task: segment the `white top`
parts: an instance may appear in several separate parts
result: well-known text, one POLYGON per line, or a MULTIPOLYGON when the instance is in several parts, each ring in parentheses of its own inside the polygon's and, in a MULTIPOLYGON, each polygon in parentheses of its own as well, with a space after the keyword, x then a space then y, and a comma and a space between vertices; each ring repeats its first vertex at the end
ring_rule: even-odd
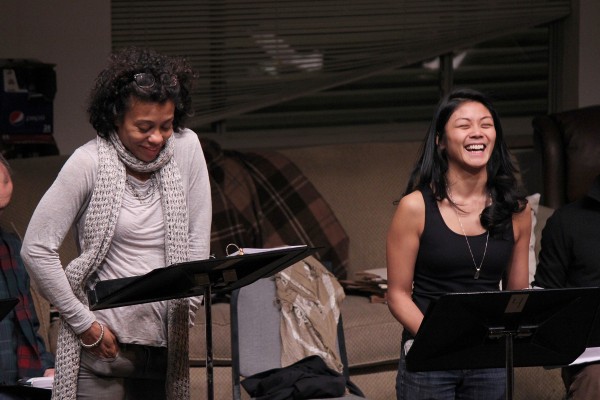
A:
MULTIPOLYGON (((58 250, 68 231, 74 226, 81 248, 85 217, 96 179, 98 163, 97 143, 96 138, 77 149, 65 164, 53 184, 42 198, 33 215, 24 238, 21 254, 30 275, 45 296, 59 311, 77 335, 83 332, 97 319, 111 327, 120 342, 162 346, 166 346, 166 303, 162 302, 115 308, 93 312, 76 298, 69 285, 59 258, 58 250)), ((158 188, 148 201, 141 202, 126 184, 122 207, 118 219, 114 237, 105 260, 97 272, 99 280, 143 275, 153 269, 165 266, 164 229, 163 215, 158 188)), ((192 131, 186 129, 179 133, 174 133, 175 141, 174 159, 180 170, 188 207, 190 260, 208 259, 210 246, 211 196, 207 167, 197 135, 192 131)), ((140 182, 133 179, 132 183, 142 192, 152 181, 140 182)), ((198 302, 194 301, 190 312, 196 311, 198 302)))

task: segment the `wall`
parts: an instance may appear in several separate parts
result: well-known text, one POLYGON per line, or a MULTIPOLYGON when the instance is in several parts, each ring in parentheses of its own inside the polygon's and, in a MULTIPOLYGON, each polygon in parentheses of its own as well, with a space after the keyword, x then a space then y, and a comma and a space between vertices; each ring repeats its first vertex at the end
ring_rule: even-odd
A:
POLYGON ((580 20, 579 27, 580 50, 579 59, 579 91, 577 104, 579 107, 591 105, 600 104, 600 81, 599 77, 600 65, 600 55, 598 38, 600 37, 600 1, 596 0, 581 0, 579 16, 580 20))
POLYGON ((600 81, 597 74, 600 69, 600 51, 598 51, 598 38, 600 34, 600 0, 572 0, 572 15, 564 21, 561 32, 565 41, 564 47, 558 61, 561 63, 562 75, 559 83, 561 96, 557 105, 559 111, 596 104, 600 104, 600 81))
POLYGON ((85 109, 86 99, 94 78, 103 66, 111 48, 110 21, 110 1, 50 0, 2 0, 0 6, 0 58, 29 58, 56 65, 55 69, 57 76, 57 92, 54 101, 54 136, 61 154, 70 154, 77 147, 96 135, 87 120, 85 109))
MULTIPOLYGON (((111 47, 110 0, 87 1, 71 0, 1 0, 0 12, 0 58, 33 58, 44 62, 56 64, 58 91, 54 102, 55 138, 61 154, 68 154, 88 140, 94 137, 94 133, 87 120, 85 109, 86 98, 94 78, 103 66, 111 47)), ((562 96, 558 105, 559 109, 566 109, 593 104, 600 104, 600 81, 597 76, 600 65, 600 54, 597 50, 597 39, 600 35, 600 0, 573 0, 573 13, 564 23, 564 35, 568 42, 564 49, 562 60, 564 73, 561 79, 562 96)))

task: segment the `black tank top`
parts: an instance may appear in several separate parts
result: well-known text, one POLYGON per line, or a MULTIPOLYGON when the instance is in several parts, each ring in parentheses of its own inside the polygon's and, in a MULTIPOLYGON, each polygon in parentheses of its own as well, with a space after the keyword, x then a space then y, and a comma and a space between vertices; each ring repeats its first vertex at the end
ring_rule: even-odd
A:
MULTIPOLYGON (((494 238, 490 236, 485 257, 480 272, 479 278, 474 280, 475 268, 464 235, 454 232, 447 226, 442 217, 436 200, 430 188, 426 188, 422 193, 425 203, 425 223, 415 265, 413 295, 413 300, 424 314, 430 302, 445 293, 493 291, 499 289, 499 283, 510 261, 514 244, 514 236, 511 222, 501 238, 494 238)), ((485 247, 487 233, 467 237, 477 265, 481 262, 485 247)))

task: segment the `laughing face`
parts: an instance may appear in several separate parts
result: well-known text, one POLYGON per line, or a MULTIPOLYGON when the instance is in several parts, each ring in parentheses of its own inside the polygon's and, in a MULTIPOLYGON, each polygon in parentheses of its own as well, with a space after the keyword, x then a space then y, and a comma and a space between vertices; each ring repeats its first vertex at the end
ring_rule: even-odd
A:
POLYGON ((119 138, 125 147, 137 158, 142 161, 147 162, 153 161, 157 156, 167 141, 173 133, 173 123, 175 106, 173 102, 169 100, 163 103, 150 102, 142 101, 138 99, 132 98, 128 109, 123 118, 123 121, 117 124, 117 133, 119 138))
POLYGON ((445 134, 442 138, 440 146, 446 150, 449 167, 457 166, 469 170, 479 170, 485 167, 491 156, 496 138, 496 131, 491 113, 483 104, 473 101, 467 101, 458 106, 449 119, 445 126, 445 134))

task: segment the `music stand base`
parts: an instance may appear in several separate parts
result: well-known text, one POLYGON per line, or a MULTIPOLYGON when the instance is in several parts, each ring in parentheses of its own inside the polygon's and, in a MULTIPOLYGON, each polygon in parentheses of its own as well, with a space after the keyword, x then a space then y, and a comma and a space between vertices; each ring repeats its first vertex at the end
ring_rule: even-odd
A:
POLYGON ((213 360, 212 337, 212 315, 211 311, 212 305, 212 301, 211 297, 212 293, 210 284, 204 288, 204 299, 203 297, 205 312, 205 324, 206 346, 206 369, 207 391, 207 400, 214 400, 214 382, 213 367, 214 365, 213 360))

